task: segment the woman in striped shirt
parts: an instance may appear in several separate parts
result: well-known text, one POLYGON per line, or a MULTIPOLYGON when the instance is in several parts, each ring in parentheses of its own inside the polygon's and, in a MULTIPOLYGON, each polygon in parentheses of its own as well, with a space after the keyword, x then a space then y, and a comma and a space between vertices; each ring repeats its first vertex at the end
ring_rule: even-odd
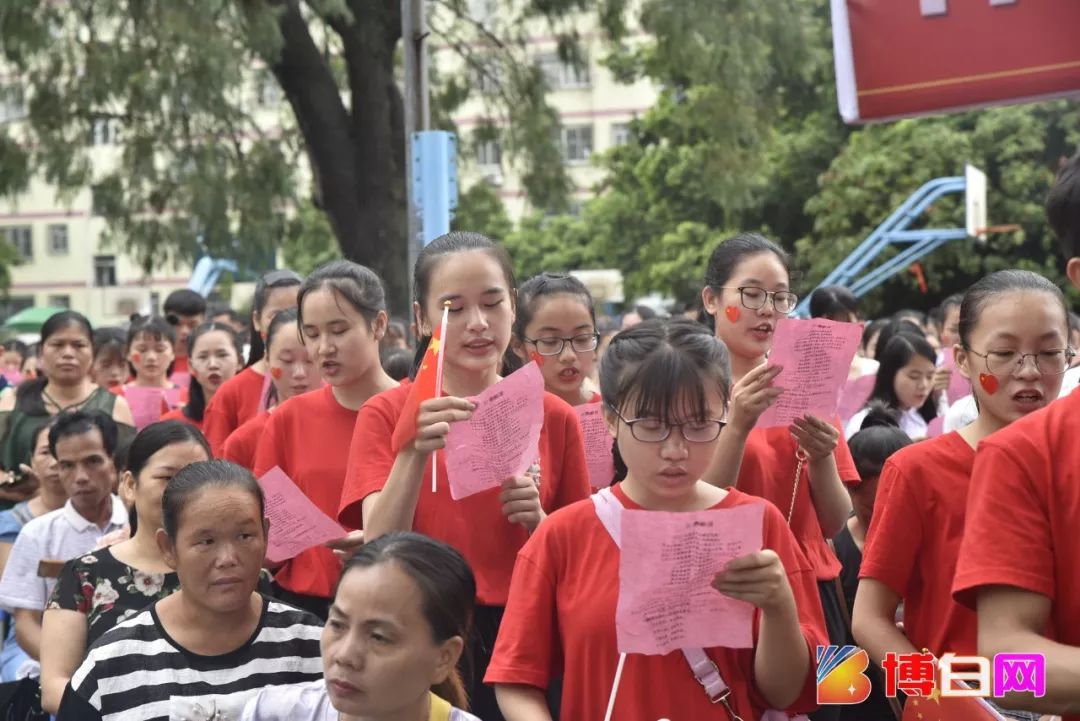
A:
POLYGON ((141 721, 176 719, 195 721, 236 721, 246 701, 264 687, 309 681, 321 677, 319 642, 321 623, 312 615, 263 596, 255 591, 268 540, 262 491, 250 472, 224 460, 196 462, 179 471, 168 485, 162 499, 162 530, 158 530, 158 542, 166 561, 177 573, 181 589, 105 633, 92 647, 66 689, 56 721, 141 721))
POLYGON ((359 552, 347 563, 337 588, 321 640, 325 680, 265 689, 247 703, 241 721, 337 721, 348 718, 369 721, 480 721, 461 709, 467 706, 466 693, 456 667, 466 643, 474 612, 476 589, 474 576, 461 554, 446 544, 412 532, 386 534, 360 548, 359 552))

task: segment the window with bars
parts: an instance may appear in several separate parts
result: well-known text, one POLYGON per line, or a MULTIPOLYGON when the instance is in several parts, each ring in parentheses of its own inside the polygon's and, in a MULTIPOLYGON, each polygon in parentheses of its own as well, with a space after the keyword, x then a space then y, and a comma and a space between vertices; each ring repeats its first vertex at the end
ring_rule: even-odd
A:
POLYGON ((29 261, 33 259, 33 230, 32 226, 27 225, 25 226, 10 226, 0 229, 0 233, 5 240, 14 248, 22 260, 29 261))
POLYGON ((563 126, 560 131, 560 142, 564 161, 568 163, 579 163, 588 161, 592 153, 593 147, 593 126, 589 125, 563 126))

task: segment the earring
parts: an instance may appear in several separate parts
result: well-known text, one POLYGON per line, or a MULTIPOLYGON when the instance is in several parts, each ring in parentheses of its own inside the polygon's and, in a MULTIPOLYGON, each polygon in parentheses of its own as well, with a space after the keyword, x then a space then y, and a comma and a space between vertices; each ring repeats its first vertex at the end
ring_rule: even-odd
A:
POLYGON ((736 323, 739 319, 741 315, 740 309, 736 306, 727 306, 725 309, 725 314, 728 320, 732 323, 736 323))
POLYGON ((979 381, 984 391, 991 395, 995 394, 999 388, 999 381, 995 375, 983 373, 979 375, 979 381))

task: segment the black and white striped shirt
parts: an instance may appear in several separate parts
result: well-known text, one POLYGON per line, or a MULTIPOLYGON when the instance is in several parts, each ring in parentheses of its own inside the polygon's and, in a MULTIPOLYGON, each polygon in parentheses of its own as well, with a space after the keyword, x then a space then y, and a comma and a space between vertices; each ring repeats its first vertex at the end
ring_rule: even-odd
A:
POLYGON ((202 656, 183 649, 165 631, 153 606, 108 631, 90 649, 86 659, 74 674, 64 696, 56 720, 143 721, 173 719, 196 721, 237 721, 247 700, 266 686, 293 684, 321 678, 322 670, 319 641, 323 623, 309 613, 264 597, 262 617, 252 637, 237 650, 219 656, 202 656))

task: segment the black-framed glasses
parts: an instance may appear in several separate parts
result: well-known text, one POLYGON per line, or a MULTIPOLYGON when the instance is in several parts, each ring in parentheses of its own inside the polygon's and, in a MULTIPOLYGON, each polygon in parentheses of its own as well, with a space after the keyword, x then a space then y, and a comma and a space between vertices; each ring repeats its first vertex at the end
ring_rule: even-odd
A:
POLYGON ((673 428, 679 428, 684 439, 691 443, 710 443, 718 438, 727 422, 720 420, 689 421, 684 423, 670 423, 657 418, 644 418, 628 420, 621 415, 618 410, 609 405, 609 407, 616 415, 630 430, 632 436, 638 441, 648 443, 656 443, 665 441, 671 434, 673 428))
POLYGON ((996 351, 992 350, 985 353, 980 353, 971 349, 965 349, 970 353, 978 357, 983 358, 988 372, 996 376, 1005 376, 1014 375, 1021 372, 1027 358, 1032 358, 1033 364, 1038 372, 1043 375, 1059 375, 1065 373, 1076 354, 1074 350, 1070 348, 1043 351, 1035 353, 1021 353, 1017 351, 1006 350, 996 351))
POLYGON ((798 302, 798 295, 789 291, 778 291, 772 292, 760 287, 752 286, 741 286, 736 288, 726 288, 737 290, 740 294, 740 301, 743 307, 749 310, 758 310, 762 308, 771 300, 773 307, 778 314, 787 315, 793 312, 798 302))
POLYGON ((579 334, 569 338, 549 336, 534 339, 524 338, 525 342, 534 345, 538 353, 543 356, 556 356, 562 353, 568 342, 573 350, 578 353, 584 353, 596 350, 599 342, 600 333, 591 333, 579 334))

